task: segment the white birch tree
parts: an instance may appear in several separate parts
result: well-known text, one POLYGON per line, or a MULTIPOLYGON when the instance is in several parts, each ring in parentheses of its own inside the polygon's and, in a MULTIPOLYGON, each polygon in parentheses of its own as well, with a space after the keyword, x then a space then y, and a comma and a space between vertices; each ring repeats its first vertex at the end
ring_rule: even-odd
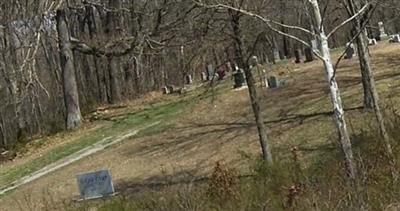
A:
POLYGON ((350 180, 354 182, 356 180, 357 172, 353 155, 352 146, 346 124, 342 100, 336 78, 336 72, 332 60, 328 41, 331 36, 342 27, 355 20, 359 16, 367 12, 370 4, 367 4, 359 10, 352 16, 334 28, 330 33, 326 33, 324 29, 324 24, 322 14, 318 0, 307 0, 311 12, 310 16, 311 16, 315 24, 313 32, 300 26, 288 25, 256 13, 243 9, 220 3, 210 4, 202 3, 204 2, 194 1, 200 6, 209 8, 226 9, 236 11, 259 20, 263 22, 271 30, 281 35, 299 42, 306 46, 311 48, 310 44, 306 41, 288 32, 283 31, 282 28, 299 31, 317 38, 319 49, 313 50, 314 55, 323 62, 326 76, 330 92, 330 96, 335 120, 335 124, 339 133, 339 140, 340 146, 345 158, 345 163, 347 174, 350 180))

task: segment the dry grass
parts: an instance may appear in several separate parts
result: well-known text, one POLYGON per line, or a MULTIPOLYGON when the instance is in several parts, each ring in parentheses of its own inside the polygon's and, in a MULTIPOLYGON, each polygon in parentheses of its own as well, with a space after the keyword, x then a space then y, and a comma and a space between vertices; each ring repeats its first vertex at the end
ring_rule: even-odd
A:
MULTIPOLYGON (((245 157, 252 157, 260 153, 250 105, 248 101, 247 90, 239 91, 223 88, 224 94, 200 101, 193 108, 176 119, 168 122, 161 133, 135 138, 63 169, 62 170, 23 187, 0 200, 1 208, 5 210, 14 210, 17 200, 21 204, 25 193, 32 195, 31 200, 43 207, 43 191, 46 190, 56 203, 71 199, 78 193, 74 179, 77 173, 99 169, 110 169, 114 179, 117 190, 123 192, 134 192, 162 184, 173 184, 211 175, 215 162, 222 161, 237 169, 242 175, 249 172, 249 160, 245 157)), ((290 156, 292 147, 299 147, 299 155, 306 165, 312 161, 315 156, 330 150, 336 142, 336 133, 330 114, 329 95, 321 62, 314 62, 306 64, 284 64, 280 71, 290 76, 289 83, 284 87, 274 90, 266 90, 259 88, 268 129, 269 136, 276 159, 283 159, 290 156)), ((342 91, 349 128, 355 133, 363 129, 366 125, 373 124, 373 117, 359 108, 362 104, 360 77, 357 59, 343 61, 338 72, 339 85, 342 91)), ((400 45, 381 44, 371 49, 378 85, 384 104, 398 103, 400 63, 400 45)), ((120 115, 129 111, 123 108, 111 115, 120 115)), ((159 99, 156 95, 152 100, 159 99)))

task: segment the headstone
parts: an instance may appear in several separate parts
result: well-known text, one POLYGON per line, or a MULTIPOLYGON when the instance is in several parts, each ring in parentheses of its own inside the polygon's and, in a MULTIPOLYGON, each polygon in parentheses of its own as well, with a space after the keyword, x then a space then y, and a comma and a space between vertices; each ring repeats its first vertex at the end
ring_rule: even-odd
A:
POLYGON ((400 35, 398 34, 394 35, 391 35, 389 41, 389 42, 394 43, 400 43, 400 35))
POLYGON ((373 39, 368 39, 368 45, 372 46, 373 45, 377 45, 377 41, 374 37, 373 39))
POLYGON ((228 72, 232 72, 233 70, 231 62, 227 62, 226 64, 226 68, 228 72))
POLYGON ((170 91, 167 86, 165 86, 161 89, 163 90, 163 94, 170 94, 170 91))
POLYGON ((295 55, 295 63, 301 63, 301 50, 300 49, 296 49, 294 53, 295 55))
POLYGON ((280 87, 279 86, 279 81, 277 77, 273 76, 272 76, 268 78, 268 87, 272 89, 280 87))
POLYGON ((262 85, 266 87, 264 88, 269 88, 268 83, 268 78, 267 73, 265 69, 263 69, 262 72, 262 85))
POLYGON ((273 50, 274 61, 277 62, 281 61, 280 60, 280 57, 279 50, 275 48, 273 50))
POLYGON ((234 78, 234 89, 239 88, 245 85, 246 84, 245 75, 243 71, 244 70, 239 69, 233 76, 234 78))
POLYGON ((264 78, 264 84, 265 88, 269 88, 268 78, 266 78, 268 77, 264 78))
POLYGON ((265 57, 265 63, 267 64, 271 63, 270 62, 267 54, 265 57))
POLYGON ((106 170, 100 170, 102 171, 93 172, 82 174, 76 176, 77 181, 81 197, 84 199, 90 199, 99 198, 112 195, 115 193, 110 173, 106 170))
POLYGON ((209 64, 207 67, 207 74, 208 80, 212 80, 215 74, 214 69, 212 64, 209 64))
POLYGON ((346 52, 345 52, 346 54, 344 58, 347 59, 352 59, 354 55, 355 51, 354 44, 352 43, 347 43, 346 46, 346 52))
POLYGON ((388 38, 388 36, 385 31, 384 24, 383 22, 380 22, 378 23, 380 35, 379 36, 381 40, 384 40, 388 38))
POLYGON ((305 63, 310 62, 311 62, 315 59, 314 58, 313 52, 311 48, 306 48, 305 51, 305 63))
POLYGON ((259 62, 258 63, 258 59, 257 56, 252 56, 250 61, 250 65, 253 67, 257 66, 259 62))
POLYGON ((205 72, 201 72, 201 78, 203 82, 207 81, 208 79, 207 73, 205 72))
POLYGON ((239 68, 237 64, 235 64, 235 70, 233 71, 239 71, 239 68))
POLYGON ((193 83, 193 80, 192 75, 188 74, 185 76, 185 82, 188 86, 189 85, 193 83))
POLYGON ((318 50, 318 44, 317 40, 313 39, 315 40, 311 40, 311 45, 313 50, 318 50))
POLYGON ((399 43, 400 43, 400 35, 398 34, 394 36, 394 42, 399 43))
POLYGON ((220 66, 222 67, 219 67, 216 73, 216 75, 218 78, 218 80, 223 80, 226 74, 226 69, 225 69, 226 67, 224 66, 220 66))

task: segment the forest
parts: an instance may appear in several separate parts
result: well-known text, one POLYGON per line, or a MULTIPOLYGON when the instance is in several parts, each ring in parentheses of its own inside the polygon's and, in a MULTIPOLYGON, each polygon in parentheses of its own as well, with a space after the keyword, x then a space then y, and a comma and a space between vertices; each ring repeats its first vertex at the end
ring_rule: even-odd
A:
MULTIPOLYGON (((293 58, 295 49, 306 48, 294 40, 276 33, 261 22, 245 16, 220 12, 216 9, 207 9, 191 1, 97 1, 16 1, 1 2, 1 69, 0 94, 2 101, 0 112, 0 144, 5 147, 11 147, 17 143, 26 141, 38 134, 53 133, 67 128, 71 129, 82 120, 81 116, 89 113, 97 106, 107 104, 115 104, 124 100, 136 98, 149 91, 158 90, 167 84, 182 85, 186 74, 190 73, 198 77, 209 63, 217 67, 223 65, 228 61, 236 62, 233 35, 231 25, 236 21, 240 22, 239 28, 244 37, 244 53, 249 51, 260 58, 273 60, 273 49, 278 49, 280 57, 293 58), (61 37, 57 28, 56 10, 63 11, 66 17, 69 36, 71 41, 74 71, 63 72, 59 56, 61 37), (63 87, 69 77, 75 78, 70 87, 63 87), (76 120, 66 121, 69 112, 74 112, 76 120), (67 91, 77 92, 71 95, 67 91)), ((269 14, 268 17, 277 17, 276 22, 309 28, 313 23, 304 1, 274 1, 225 1, 227 5, 241 5, 258 14, 269 14)), ((383 21, 389 35, 399 31, 398 2, 393 0, 381 2, 369 21, 367 29, 372 37, 379 35, 378 22, 383 21)), ((349 17, 343 1, 321 1, 321 6, 324 10, 324 26, 327 30, 332 29, 349 17)), ((331 37, 329 46, 336 47, 344 45, 351 37, 351 25, 347 25, 331 37)), ((308 41, 312 39, 295 30, 293 33, 308 41)), ((284 32, 293 29, 277 24, 278 29, 284 32)))

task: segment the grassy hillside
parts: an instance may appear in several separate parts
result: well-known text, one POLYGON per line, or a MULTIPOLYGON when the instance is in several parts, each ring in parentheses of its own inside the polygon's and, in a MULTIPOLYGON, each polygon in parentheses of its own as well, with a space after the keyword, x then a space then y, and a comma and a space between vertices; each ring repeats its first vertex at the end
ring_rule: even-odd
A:
MULTIPOLYGON (((318 61, 306 64, 294 64, 288 60, 268 70, 288 78, 287 85, 271 91, 258 87, 275 161, 273 166, 262 165, 258 158, 260 153, 253 117, 246 90, 238 91, 230 89, 233 82, 229 79, 217 84, 213 93, 208 85, 184 96, 163 97, 115 110, 101 116, 101 120, 88 124, 89 128, 57 136, 54 145, 49 146, 38 144, 38 152, 30 152, 24 157, 0 167, 0 186, 5 186, 13 180, 42 167, 68 154, 90 145, 105 137, 111 137, 156 121, 162 121, 161 125, 147 129, 120 144, 26 185, 0 199, 3 210, 13 210, 17 204, 23 210, 35 205, 34 209, 56 209, 145 210, 266 210, 292 209, 297 210, 322 210, 395 209, 399 201, 399 184, 392 182, 381 148, 380 137, 375 133, 376 124, 372 114, 362 109, 362 90, 357 59, 343 61, 338 72, 339 85, 342 92, 349 129, 352 134, 360 176, 359 187, 349 187, 346 183, 342 155, 337 145, 337 133, 333 123, 328 91, 322 66, 318 61), (110 168, 119 196, 108 200, 77 204, 70 200, 78 195, 74 177, 77 173, 110 168)), ((398 141, 398 114, 400 63, 400 46, 393 44, 381 44, 371 49, 378 87, 396 149, 398 141)))

